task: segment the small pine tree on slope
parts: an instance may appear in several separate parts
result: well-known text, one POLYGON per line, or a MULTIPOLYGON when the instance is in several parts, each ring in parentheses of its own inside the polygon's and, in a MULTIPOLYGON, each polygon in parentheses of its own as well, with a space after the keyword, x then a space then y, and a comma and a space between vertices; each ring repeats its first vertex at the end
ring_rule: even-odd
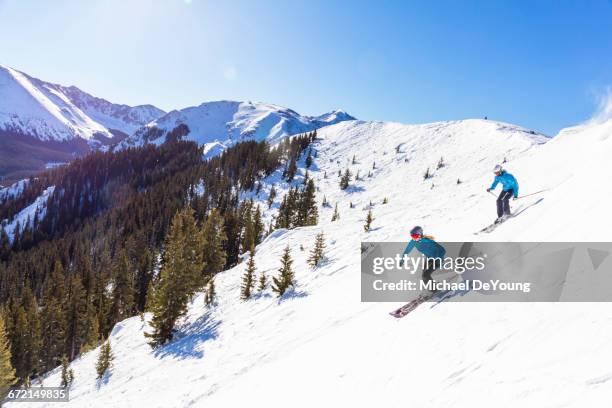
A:
POLYGON ((295 287, 294 277, 294 273, 292 269, 292 265, 293 261, 291 257, 289 245, 284 250, 281 260, 281 268, 279 268, 280 275, 273 278, 273 283, 272 290, 279 296, 277 297, 282 297, 289 287, 295 287))
POLYGON ((250 256, 245 273, 242 279, 241 294, 241 300, 248 300, 250 297, 255 285, 255 272, 256 270, 254 258, 254 252, 251 248, 250 256))
POLYGON ((338 210, 338 207, 336 202, 334 209, 334 210, 331 221, 333 222, 339 219, 340 217, 338 210))
POLYGON ((365 232, 369 232, 371 228, 371 223, 372 223, 374 219, 371 210, 369 210, 366 218, 366 222, 364 226, 364 230, 365 232))
POLYGON ((267 278, 264 272, 262 271, 258 281, 258 285, 257 289, 259 292, 263 292, 266 289, 267 285, 267 278))
POLYGON ((97 380, 102 379, 109 369, 112 368, 114 357, 112 352, 111 345, 108 339, 101 347, 96 366, 97 380))
POLYGON ((70 387, 74 379, 74 374, 73 370, 69 367, 69 362, 67 356, 63 356, 61 360, 62 371, 61 372, 61 382, 60 386, 63 387, 70 387))
POLYGON ((321 231, 321 233, 317 234, 315 241, 315 245, 313 248, 307 261, 309 265, 313 268, 317 266, 323 257, 324 253, 325 245, 324 235, 321 231))

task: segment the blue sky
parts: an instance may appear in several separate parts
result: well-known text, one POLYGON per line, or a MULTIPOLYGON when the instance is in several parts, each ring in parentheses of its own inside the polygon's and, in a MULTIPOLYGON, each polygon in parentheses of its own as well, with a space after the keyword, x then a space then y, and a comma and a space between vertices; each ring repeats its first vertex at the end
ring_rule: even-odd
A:
POLYGON ((0 0, 0 64, 8 65, 45 80, 77 86, 97 96, 128 104, 152 103, 166 110, 195 105, 207 100, 228 99, 264 101, 290 107, 304 114, 317 114, 339 107, 362 119, 417 123, 488 116, 556 135, 561 128, 587 120, 595 111, 598 99, 612 84, 612 0, 566 1, 408 1, 328 1, 112 0, 62 1, 0 0))

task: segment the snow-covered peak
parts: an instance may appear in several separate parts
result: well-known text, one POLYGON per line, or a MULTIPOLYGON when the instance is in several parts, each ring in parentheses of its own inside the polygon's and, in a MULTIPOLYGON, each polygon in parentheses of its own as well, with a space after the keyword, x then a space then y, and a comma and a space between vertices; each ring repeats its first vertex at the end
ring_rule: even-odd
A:
POLYGON ((68 87, 60 87, 65 94, 81 109, 92 118, 109 129, 118 130, 129 135, 138 128, 156 119, 165 114, 163 110, 149 104, 134 106, 130 106, 122 104, 115 104, 101 98, 95 97, 85 92, 74 86, 68 87))
POLYGON ((341 109, 336 109, 332 111, 313 118, 320 122, 329 125, 341 122, 342 121, 355 120, 355 118, 343 110, 341 109))
POLYGON ((124 146, 135 145, 151 142, 158 144, 166 141, 166 136, 180 125, 186 125, 189 132, 185 135, 185 139, 195 141, 202 145, 214 144, 227 146, 246 139, 257 140, 267 140, 273 143, 286 136, 311 131, 320 127, 348 120, 355 119, 341 110, 335 111, 316 117, 304 116, 291 109, 269 103, 229 101, 213 101, 203 103, 198 106, 172 111, 140 129, 130 138, 123 143, 124 146))
POLYGON ((67 141, 78 137, 92 142, 95 138, 113 139, 113 129, 129 134, 135 129, 165 113, 150 105, 133 107, 111 103, 103 99, 94 97, 73 86, 67 87, 42 81, 10 67, 0 66, 0 129, 34 137, 44 141, 67 141))

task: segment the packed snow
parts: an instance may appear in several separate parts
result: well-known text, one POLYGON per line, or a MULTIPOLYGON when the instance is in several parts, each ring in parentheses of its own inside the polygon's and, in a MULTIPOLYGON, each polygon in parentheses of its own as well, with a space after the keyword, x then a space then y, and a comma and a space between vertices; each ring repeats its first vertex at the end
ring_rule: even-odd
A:
MULTIPOLYGON (((279 301, 269 289, 245 302, 238 299, 246 261, 216 276, 217 304, 211 308, 204 306, 202 293, 194 299, 173 343, 153 352, 142 334, 151 329, 137 316, 116 324, 110 337, 115 357, 114 369, 102 382, 96 382, 95 364, 99 349, 86 353, 71 364, 75 374, 70 403, 31 404, 35 407, 161 407, 310 406, 459 407, 471 406, 528 407, 599 407, 612 399, 612 333, 608 328, 612 319, 612 308, 602 303, 445 303, 423 306, 399 321, 387 315, 399 304, 360 302, 360 242, 365 241, 406 241, 409 229, 417 223, 440 241, 546 241, 607 240, 612 223, 607 198, 612 197, 612 186, 606 182, 612 166, 612 121, 567 129, 552 139, 520 127, 495 121, 470 120, 419 125, 353 121, 322 128, 314 147, 318 155, 308 173, 317 181, 319 203, 325 196, 331 207, 319 207, 320 225, 273 232, 256 249, 257 274, 276 276, 283 247, 290 245, 298 287, 279 301), (506 161, 503 165, 519 180, 521 198, 512 205, 526 209, 519 215, 486 236, 472 234, 495 219, 495 199, 484 190, 491 185, 493 165, 506 161), (322 265, 312 270, 306 262, 316 234, 322 231, 326 234, 326 258, 322 265), (338 187, 338 172, 348 168, 361 177, 343 192, 338 187), (371 207, 375 219, 370 232, 363 232, 364 218, 371 207), (330 222, 335 203, 341 212, 339 221, 330 222), (433 177, 423 179, 427 167, 433 177), (444 166, 436 166, 442 157, 444 166)), ((266 193, 273 182, 280 191, 275 205, 265 214, 268 221, 288 187, 275 174, 265 181, 260 197, 253 197, 265 208, 266 193)), ((60 385, 58 368, 43 380, 46 386, 60 385)), ((302 180, 305 170, 302 166, 296 184, 302 180)), ((8 406, 28 407, 23 403, 8 406)))

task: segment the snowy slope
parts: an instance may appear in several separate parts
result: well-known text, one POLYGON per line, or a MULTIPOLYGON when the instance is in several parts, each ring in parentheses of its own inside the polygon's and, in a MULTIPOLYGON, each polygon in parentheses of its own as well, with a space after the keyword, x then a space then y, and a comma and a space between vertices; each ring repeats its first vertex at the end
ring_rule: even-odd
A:
MULTIPOLYGON (((612 332, 607 328, 612 320, 612 309, 604 304, 572 303, 446 303, 418 308, 408 319, 394 320, 387 315, 396 303, 360 303, 360 241, 405 240, 410 227, 419 224, 441 241, 469 241, 486 238, 492 241, 518 241, 607 240, 612 223, 606 201, 612 196, 612 188, 604 179, 612 167, 612 121, 568 129, 552 140, 515 126, 491 121, 471 120, 417 125, 351 121, 323 128, 315 145, 318 156, 309 172, 319 188, 318 199, 338 204, 341 220, 330 223, 332 208, 321 208, 319 226, 275 231, 256 250, 257 271, 276 276, 283 247, 291 246, 298 285, 293 296, 278 301, 269 291, 247 303, 238 300, 243 263, 216 276, 218 304, 210 310, 204 306, 202 294, 195 298, 175 342, 153 353, 142 337, 148 326, 135 317, 117 324, 110 338, 116 357, 113 372, 103 383, 95 383, 96 349, 72 363, 76 378, 68 407, 231 407, 243 405, 274 407, 296 406, 475 407, 493 406, 500 407, 598 407, 612 398, 612 332), (543 193, 523 198, 513 205, 525 205, 526 211, 483 238, 472 233, 494 219, 494 198, 485 192, 492 180, 491 167, 506 158, 506 167, 519 178, 521 196, 547 188, 543 193), (314 271, 305 263, 318 231, 327 235, 327 261, 314 271), (339 190, 337 172, 348 167, 363 178, 346 191, 339 190), (371 200, 373 205, 373 231, 365 233, 362 227, 371 200), (434 176, 425 182, 422 176, 428 166, 434 176), (435 169, 441 156, 447 165, 435 169)), ((278 189, 285 189, 276 173, 269 178, 263 192, 276 182, 278 189)), ((43 381, 47 386, 60 384, 57 370, 43 381)), ((58 407, 56 403, 31 405, 58 407)))
POLYGON ((234 143, 248 139, 257 140, 267 140, 273 143, 286 136, 311 131, 318 128, 355 118, 340 110, 336 110, 317 117, 302 116, 293 110, 276 105, 261 103, 229 101, 204 102, 198 106, 173 111, 148 124, 122 143, 123 147, 153 143, 160 144, 166 140, 166 135, 180 125, 187 125, 189 132, 184 139, 196 141, 199 145, 204 145, 207 152, 215 152, 234 143))
POLYGON ((16 198, 20 196, 29 183, 29 179, 22 179, 6 187, 0 188, 0 204, 7 200, 16 198))
POLYGON ((14 69, 0 65, 0 130, 6 130, 31 136, 44 141, 66 141, 76 138, 80 138, 91 141, 94 136, 110 139, 114 138, 110 130, 117 130, 129 134, 139 127, 161 116, 164 112, 150 105, 132 107, 114 104, 102 99, 94 97, 74 87, 67 87, 42 81, 14 69))
POLYGON ((7 234, 11 243, 14 238, 17 227, 19 227, 19 233, 22 233, 26 226, 33 228, 35 221, 40 221, 46 216, 47 202, 48 200, 55 190, 55 186, 50 186, 43 191, 40 196, 35 199, 34 202, 24 208, 10 220, 6 219, 1 221, 0 226, 7 234))

